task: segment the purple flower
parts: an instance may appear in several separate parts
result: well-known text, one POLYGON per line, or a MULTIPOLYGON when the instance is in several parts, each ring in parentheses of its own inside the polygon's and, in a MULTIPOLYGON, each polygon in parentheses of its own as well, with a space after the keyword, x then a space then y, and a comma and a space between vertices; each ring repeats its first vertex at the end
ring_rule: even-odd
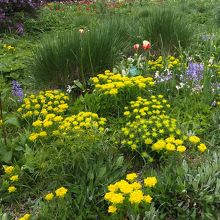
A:
POLYGON ((23 91, 21 86, 17 81, 13 80, 12 83, 12 94, 17 97, 19 102, 22 102, 24 96, 23 91))
POLYGON ((195 81, 199 81, 203 78, 203 74, 204 66, 202 63, 197 63, 189 62, 188 68, 186 72, 188 80, 189 79, 195 81))

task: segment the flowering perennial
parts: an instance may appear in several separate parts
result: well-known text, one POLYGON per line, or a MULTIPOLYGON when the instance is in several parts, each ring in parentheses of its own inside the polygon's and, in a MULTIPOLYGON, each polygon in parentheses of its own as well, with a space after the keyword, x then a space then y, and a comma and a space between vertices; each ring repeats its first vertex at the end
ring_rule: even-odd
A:
POLYGON ((120 92, 126 90, 126 88, 136 88, 142 90, 144 90, 154 85, 154 82, 152 77, 145 77, 141 76, 131 77, 124 76, 120 74, 114 74, 107 70, 104 74, 100 74, 95 77, 91 78, 91 80, 95 86, 95 88, 98 92, 103 93, 106 95, 116 95, 120 92))
POLYGON ((44 120, 42 120, 38 119, 38 120, 32 123, 33 127, 35 128, 35 132, 31 133, 29 137, 29 140, 34 141, 40 138, 44 138, 48 136, 58 136, 62 135, 64 136, 71 132, 79 130, 92 129, 99 130, 97 131, 103 132, 104 130, 104 124, 105 126, 107 120, 104 118, 99 118, 97 114, 90 112, 81 112, 76 115, 74 115, 67 117, 57 116, 54 114, 47 114, 44 120))
POLYGON ((155 154, 169 152, 177 152, 182 153, 186 151, 192 144, 201 144, 197 148, 200 152, 204 152, 206 150, 206 146, 202 143, 200 143, 200 138, 193 136, 189 137, 188 143, 188 147, 185 146, 187 140, 187 136, 183 135, 177 125, 176 119, 170 117, 168 113, 170 106, 167 101, 162 95, 156 96, 151 96, 150 100, 138 97, 137 101, 130 101, 130 107, 125 107, 124 116, 129 120, 123 128, 122 127, 123 138, 121 142, 123 145, 127 146, 133 150, 138 152, 142 154, 142 156, 152 162, 155 154))
POLYGON ((24 102, 18 110, 18 111, 22 116, 22 118, 38 118, 44 119, 47 115, 52 113, 56 115, 60 115, 64 113, 68 108, 68 106, 67 102, 70 98, 67 96, 62 92, 58 90, 50 90, 48 91, 41 91, 39 94, 35 95, 33 94, 28 97, 23 99, 24 102))
POLYGON ((148 63, 150 69, 154 71, 156 70, 160 71, 166 68, 171 69, 173 69, 179 67, 180 65, 181 64, 179 59, 174 57, 175 56, 169 56, 166 58, 162 57, 164 56, 160 56, 155 60, 149 60, 148 63))
POLYGON ((113 214, 114 213, 119 212, 124 209, 129 210, 130 208, 142 206, 149 205, 152 201, 152 192, 151 188, 154 187, 157 183, 157 178, 155 177, 148 177, 144 180, 144 184, 141 184, 141 182, 137 181, 138 175, 135 173, 131 173, 126 175, 126 180, 121 180, 115 183, 108 186, 108 192, 105 194, 104 199, 110 203, 109 207, 108 208, 108 212, 113 214))

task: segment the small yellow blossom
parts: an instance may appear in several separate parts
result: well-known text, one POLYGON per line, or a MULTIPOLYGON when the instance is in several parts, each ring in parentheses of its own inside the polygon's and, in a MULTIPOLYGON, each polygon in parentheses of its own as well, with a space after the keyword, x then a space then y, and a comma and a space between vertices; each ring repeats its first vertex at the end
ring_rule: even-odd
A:
POLYGON ((18 219, 19 220, 29 220, 31 216, 30 214, 25 214, 24 216, 18 219))
POLYGON ((118 209, 114 206, 112 205, 108 207, 108 213, 115 213, 117 210, 118 209))
POLYGON ((189 139, 190 142, 195 144, 200 142, 200 138, 196 136, 190 136, 189 139))
POLYGON ((177 146, 177 151, 181 153, 185 152, 186 151, 186 147, 182 145, 181 146, 177 146))
POLYGON ((43 198, 47 201, 51 201, 54 197, 54 194, 53 193, 49 193, 43 198))
POLYGON ((18 181, 19 177, 18 175, 13 175, 15 176, 10 177, 10 180, 14 182, 14 181, 18 181))
POLYGON ((127 180, 132 181, 136 179, 137 178, 137 174, 135 173, 129 173, 131 174, 127 174, 126 177, 127 180))
POLYGON ((145 197, 144 195, 144 201, 147 203, 151 203, 152 201, 152 197, 150 195, 146 195, 145 197))
POLYGON ((206 145, 202 143, 198 146, 198 150, 202 153, 206 151, 207 149, 206 145))
POLYGON ((148 177, 144 179, 144 183, 146 187, 154 187, 157 183, 157 178, 155 177, 148 177))
POLYGON ((14 170, 15 168, 12 166, 4 166, 4 170, 6 174, 11 174, 14 170))
POLYGON ((68 190, 68 189, 65 188, 65 187, 62 187, 58 188, 55 192, 56 196, 62 198, 65 196, 68 190))
POLYGON ((8 192, 11 193, 16 191, 16 187, 14 186, 9 186, 8 188, 8 192))

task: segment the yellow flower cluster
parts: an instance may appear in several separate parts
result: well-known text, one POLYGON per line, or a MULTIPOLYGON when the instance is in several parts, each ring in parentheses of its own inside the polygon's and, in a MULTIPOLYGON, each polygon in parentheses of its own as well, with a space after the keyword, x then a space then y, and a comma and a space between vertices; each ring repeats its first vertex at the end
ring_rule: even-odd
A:
POLYGON ((18 219, 19 220, 29 220, 31 216, 30 214, 25 214, 24 216, 18 219))
POLYGON ((92 83, 95 85, 95 89, 98 91, 107 95, 116 95, 120 92, 125 90, 127 88, 136 88, 140 90, 144 90, 150 86, 154 86, 154 82, 152 77, 145 77, 141 76, 131 77, 124 76, 120 74, 114 74, 107 70, 104 74, 99 74, 95 77, 91 78, 92 83))
MULTIPOLYGON (((16 171, 14 166, 3 166, 4 170, 5 173, 7 178, 12 182, 17 182, 19 179, 19 175, 14 175, 15 170, 16 171)), ((17 190, 15 186, 12 185, 8 187, 8 192, 11 193, 15 192, 17 190)))
POLYGON ((202 144, 200 138, 194 135, 189 137, 189 142, 190 142, 195 145, 197 145, 197 149, 202 153, 206 151, 207 149, 206 145, 203 143, 202 144))
POLYGON ((93 128, 98 130, 101 132, 105 131, 104 130, 104 126, 106 123, 106 118, 99 118, 99 117, 96 113, 88 112, 81 112, 76 115, 71 116, 66 118, 65 119, 64 121, 60 123, 59 128, 60 131, 68 131, 71 129, 77 130, 84 129, 88 129, 93 128))
POLYGON ((22 118, 26 118, 35 117, 33 118, 39 117, 43 119, 49 114, 61 115, 63 113, 68 109, 68 106, 67 102, 70 98, 67 96, 62 92, 58 90, 50 90, 48 91, 41 91, 39 94, 35 95, 33 94, 23 100, 24 102, 18 110, 18 112, 22 114, 22 118))
POLYGON ((53 135, 54 136, 58 136, 65 135, 69 132, 80 130, 91 129, 96 129, 101 132, 105 131, 104 130, 104 124, 105 126, 107 120, 104 118, 99 118, 97 114, 96 113, 88 112, 81 112, 76 115, 74 115, 67 117, 57 116, 54 114, 48 114, 43 121, 39 119, 32 124, 35 128, 35 132, 31 133, 29 137, 29 141, 34 141, 40 138, 41 138, 53 135))
POLYGON ((176 136, 180 136, 181 132, 177 127, 176 119, 171 118, 167 113, 167 111, 170 107, 166 99, 161 95, 156 96, 152 96, 149 100, 139 97, 138 97, 137 101, 130 101, 130 107, 125 107, 124 115, 130 120, 126 124, 122 129, 124 137, 121 144, 129 146, 132 150, 136 150, 141 153, 143 157, 148 157, 149 160, 152 161, 150 154, 156 150, 166 149, 167 151, 171 151, 170 143, 166 143, 168 144, 167 148, 165 148, 166 144, 162 139, 168 137, 172 137, 179 146, 177 151, 184 152, 184 146, 182 146, 183 142, 182 140, 173 138, 176 136))
POLYGON ((185 152, 187 148, 183 145, 184 141, 180 139, 175 139, 175 137, 171 136, 165 139, 166 140, 162 139, 158 140, 157 142, 152 145, 152 150, 155 151, 159 151, 164 150, 172 152, 172 151, 176 151, 181 153, 185 152))
POLYGON ((10 45, 5 44, 4 43, 3 48, 10 50, 8 51, 15 51, 15 47, 14 47, 10 45))
MULTIPOLYGON (((56 190, 55 189, 55 193, 56 197, 61 198, 65 197, 65 196, 68 191, 69 190, 64 187, 61 187, 59 188, 56 190)), ((54 196, 54 193, 50 193, 52 192, 49 193, 43 198, 47 201, 49 201, 53 200, 54 196)))
POLYGON ((160 56, 155 60, 149 60, 148 63, 150 69, 154 71, 157 70, 159 71, 165 68, 172 69, 173 69, 180 66, 180 60, 176 58, 173 56, 169 56, 166 58, 162 57, 164 56, 160 56))
POLYGON ((149 162, 153 161, 152 155, 155 155, 154 151, 158 153, 165 152, 177 152, 182 153, 186 151, 185 141, 189 141, 188 145, 195 144, 199 144, 197 147, 198 150, 203 153, 207 149, 205 144, 201 143, 199 137, 195 136, 190 136, 188 140, 187 136, 182 135, 180 129, 178 129, 176 119, 170 117, 168 113, 170 106, 167 101, 161 94, 157 96, 151 96, 149 100, 144 98, 138 97, 136 101, 131 101, 130 106, 125 108, 124 116, 129 119, 125 126, 121 129, 124 137, 121 142, 124 145, 129 146, 133 150, 137 151, 142 154, 143 157, 147 158, 149 162))
POLYGON ((157 184, 157 180, 156 177, 148 177, 144 180, 144 184, 142 184, 138 181, 137 180, 138 175, 135 173, 131 173, 126 175, 126 180, 121 180, 115 183, 108 186, 108 192, 105 194, 104 199, 108 201, 110 204, 108 208, 108 213, 113 213, 117 212, 117 210, 121 209, 130 208, 129 206, 137 205, 142 204, 142 205, 147 204, 147 205, 151 203, 152 201, 151 192, 150 188, 155 186, 157 184))

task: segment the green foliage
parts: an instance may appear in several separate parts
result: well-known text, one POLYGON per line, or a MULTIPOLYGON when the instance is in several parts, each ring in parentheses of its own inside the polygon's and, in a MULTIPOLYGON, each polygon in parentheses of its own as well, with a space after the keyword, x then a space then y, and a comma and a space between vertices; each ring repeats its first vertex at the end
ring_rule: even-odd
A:
POLYGON ((216 22, 219 28, 220 26, 220 8, 218 8, 216 12, 216 22))
POLYGON ((220 213, 216 210, 219 210, 220 194, 219 170, 220 166, 219 159, 219 153, 214 153, 209 156, 205 161, 200 161, 202 162, 198 167, 198 161, 186 162, 185 160, 179 164, 175 164, 173 163, 163 168, 162 169, 159 175, 160 177, 156 190, 158 190, 158 194, 157 203, 159 208, 159 212, 162 219, 168 218, 183 219, 218 219, 220 213))
MULTIPOLYGON (((140 32, 144 39, 147 39, 151 41, 155 51, 160 49, 169 51, 179 47, 180 45, 183 47, 188 47, 191 41, 192 37, 192 32, 189 23, 185 20, 188 20, 184 16, 177 12, 172 8, 161 7, 152 7, 150 12, 148 8, 146 13, 144 14, 149 13, 149 16, 143 18, 140 23, 141 27, 140 32)), ((143 11, 141 17, 143 15, 143 11)))
POLYGON ((86 30, 82 33, 75 31, 58 34, 58 36, 48 36, 42 40, 41 44, 36 53, 33 68, 34 74, 37 80, 41 82, 41 83, 60 86, 66 85, 74 79, 78 79, 84 81, 90 76, 96 73, 110 68, 111 69, 115 63, 120 57, 120 52, 126 48, 128 36, 127 34, 126 27, 123 20, 111 19, 104 22, 94 29, 88 31, 86 30))
MULTIPOLYGON (((80 133, 73 135, 71 139, 63 141, 58 141, 46 146, 40 146, 35 150, 30 148, 26 150, 24 163, 23 167, 26 173, 26 178, 24 184, 33 186, 35 190, 31 189, 30 193, 36 192, 35 195, 39 197, 39 191, 42 192, 50 191, 57 187, 64 185, 68 188, 73 199, 73 204, 68 208, 67 213, 68 219, 86 219, 102 215, 102 211, 100 212, 104 204, 101 200, 107 185, 124 175, 127 166, 123 164, 124 158, 118 153, 116 148, 110 144, 110 141, 96 133, 88 133, 84 132, 83 135, 80 133), (30 183, 30 179, 29 175, 33 177, 30 183)), ((48 213, 44 213, 43 216, 59 215, 60 210, 55 207, 52 213, 49 209, 48 213)))

